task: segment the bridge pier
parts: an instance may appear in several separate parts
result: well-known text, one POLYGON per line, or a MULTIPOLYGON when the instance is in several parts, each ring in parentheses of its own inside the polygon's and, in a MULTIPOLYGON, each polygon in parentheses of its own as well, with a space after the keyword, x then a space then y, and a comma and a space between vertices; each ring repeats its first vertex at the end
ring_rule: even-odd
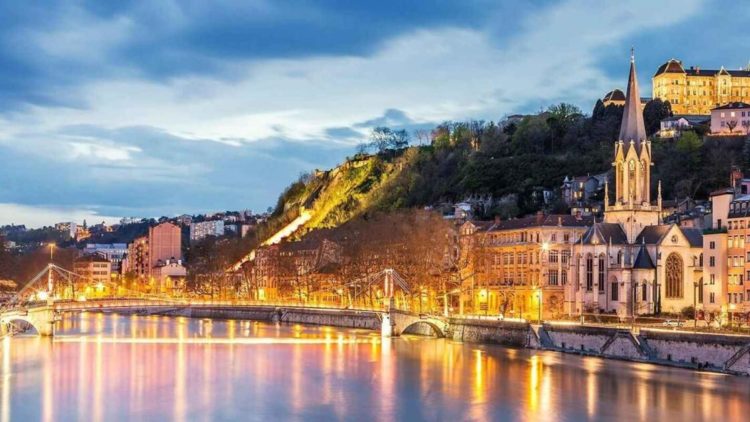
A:
POLYGON ((390 313, 382 313, 381 330, 381 336, 388 338, 394 336, 394 325, 391 317, 390 313))

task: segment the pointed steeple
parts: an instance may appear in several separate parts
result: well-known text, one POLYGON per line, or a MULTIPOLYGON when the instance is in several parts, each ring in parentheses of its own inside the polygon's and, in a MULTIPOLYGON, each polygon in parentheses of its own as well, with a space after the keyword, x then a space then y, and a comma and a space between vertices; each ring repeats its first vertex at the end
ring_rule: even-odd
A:
POLYGON ((644 125, 643 114, 640 105, 640 97, 635 67, 634 52, 631 48, 631 58, 629 78, 628 82, 621 127, 619 135, 619 139, 627 142, 633 140, 639 147, 640 141, 646 140, 645 123, 644 125))

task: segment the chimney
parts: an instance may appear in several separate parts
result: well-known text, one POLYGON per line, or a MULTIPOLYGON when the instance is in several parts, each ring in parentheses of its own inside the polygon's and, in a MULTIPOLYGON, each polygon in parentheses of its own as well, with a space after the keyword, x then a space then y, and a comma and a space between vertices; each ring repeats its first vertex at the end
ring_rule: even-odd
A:
POLYGON ((495 225, 498 225, 500 222, 500 217, 501 216, 497 215, 494 217, 494 221, 495 225))
POLYGON ((536 215, 536 223, 539 224, 543 223, 545 217, 543 212, 542 211, 538 211, 536 215))
POLYGON ((700 72, 700 67, 698 67, 700 66, 696 67, 696 73, 699 74, 700 72))

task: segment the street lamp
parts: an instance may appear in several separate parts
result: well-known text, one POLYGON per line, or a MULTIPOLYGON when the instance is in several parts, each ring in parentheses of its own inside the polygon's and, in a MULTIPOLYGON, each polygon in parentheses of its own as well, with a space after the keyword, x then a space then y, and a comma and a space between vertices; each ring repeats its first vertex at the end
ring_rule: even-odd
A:
POLYGON ((697 331, 697 297, 699 290, 698 291, 699 287, 702 294, 703 279, 701 277, 700 282, 694 282, 694 304, 693 308, 694 316, 694 330, 697 331))
POLYGON ((541 324, 542 314, 542 291, 541 286, 538 290, 536 295, 538 300, 538 324, 541 324))
POLYGON ((50 249, 50 262, 54 261, 53 260, 53 254, 55 246, 56 246, 55 243, 51 242, 48 245, 50 249))
POLYGON ((485 302, 485 316, 487 316, 489 307, 487 302, 489 301, 487 299, 488 293, 487 289, 484 289, 484 288, 480 290, 480 296, 481 302, 485 302))

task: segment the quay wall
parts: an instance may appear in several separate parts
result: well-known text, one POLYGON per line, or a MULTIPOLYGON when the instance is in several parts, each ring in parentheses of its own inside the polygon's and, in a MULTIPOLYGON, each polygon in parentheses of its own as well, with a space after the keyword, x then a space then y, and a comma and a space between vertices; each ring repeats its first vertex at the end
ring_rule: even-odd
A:
POLYGON ((513 347, 525 347, 531 342, 530 337, 533 333, 530 332, 530 327, 528 323, 518 322, 492 321, 452 318, 449 321, 449 328, 447 337, 455 341, 496 344, 513 347))

